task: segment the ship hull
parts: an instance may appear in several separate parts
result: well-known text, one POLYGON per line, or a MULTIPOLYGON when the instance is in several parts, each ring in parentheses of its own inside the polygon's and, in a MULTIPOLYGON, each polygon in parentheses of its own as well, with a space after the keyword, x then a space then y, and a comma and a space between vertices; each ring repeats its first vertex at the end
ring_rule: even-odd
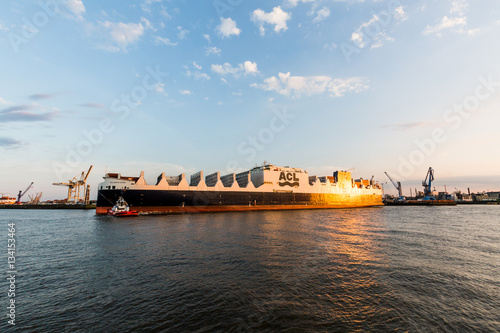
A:
POLYGON ((381 196, 372 194, 347 194, 318 193, 274 192, 214 191, 148 190, 141 190, 137 189, 119 190, 101 189, 98 193, 96 213, 100 215, 105 214, 121 196, 126 200, 132 209, 142 213, 160 214, 235 211, 306 209, 318 209, 349 208, 379 206, 383 205, 381 196))

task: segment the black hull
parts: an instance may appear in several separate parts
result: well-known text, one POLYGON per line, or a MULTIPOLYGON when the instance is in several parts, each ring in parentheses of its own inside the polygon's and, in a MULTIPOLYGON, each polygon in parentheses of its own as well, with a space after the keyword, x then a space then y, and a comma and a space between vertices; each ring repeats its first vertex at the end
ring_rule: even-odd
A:
POLYGON ((317 207, 326 208, 358 207, 382 205, 381 197, 376 195, 320 194, 284 192, 260 192, 226 191, 222 192, 210 191, 183 191, 161 190, 99 190, 98 195, 96 209, 97 214, 104 214, 113 206, 121 195, 132 209, 142 212, 170 212, 217 211, 238 210, 246 208, 260 209, 269 207, 269 209, 290 209, 302 207, 312 208, 317 207))

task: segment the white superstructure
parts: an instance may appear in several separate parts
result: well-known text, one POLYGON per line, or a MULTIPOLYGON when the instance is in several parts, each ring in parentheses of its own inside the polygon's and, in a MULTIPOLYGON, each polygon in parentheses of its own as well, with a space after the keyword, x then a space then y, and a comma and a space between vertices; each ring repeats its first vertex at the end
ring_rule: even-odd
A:
POLYGON ((332 176, 310 176, 306 170, 288 167, 280 167, 270 164, 256 167, 246 172, 229 174, 221 177, 219 171, 204 177, 203 171, 193 174, 188 182, 184 173, 177 176, 167 176, 163 172, 157 179, 156 184, 152 185, 147 184, 143 172, 137 177, 124 177, 117 173, 109 173, 105 175, 104 181, 98 185, 98 190, 118 190, 137 189, 146 190, 213 191, 222 192, 226 191, 261 192, 287 192, 300 193, 367 194, 382 195, 382 190, 379 184, 370 180, 359 179, 355 180, 351 178, 350 172, 338 171, 334 172, 332 176))

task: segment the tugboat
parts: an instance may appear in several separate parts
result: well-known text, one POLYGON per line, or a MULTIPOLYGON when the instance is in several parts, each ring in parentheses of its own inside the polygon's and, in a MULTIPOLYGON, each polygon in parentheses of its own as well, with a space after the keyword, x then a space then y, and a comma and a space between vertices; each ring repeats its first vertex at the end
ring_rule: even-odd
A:
POLYGON ((108 210, 108 215, 114 216, 117 217, 127 217, 136 216, 138 215, 138 211, 131 211, 128 204, 123 198, 124 197, 119 197, 119 198, 116 203, 112 208, 108 210))

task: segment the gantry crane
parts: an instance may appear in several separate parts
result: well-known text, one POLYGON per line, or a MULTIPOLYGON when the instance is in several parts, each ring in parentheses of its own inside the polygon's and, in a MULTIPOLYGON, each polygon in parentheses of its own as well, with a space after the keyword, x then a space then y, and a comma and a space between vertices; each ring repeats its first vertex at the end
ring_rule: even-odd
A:
POLYGON ((34 182, 30 182, 32 183, 28 186, 24 192, 20 190, 17 198, 16 204, 20 204, 21 202, 21 198, 27 193, 30 188, 31 190, 33 183, 34 185, 34 182))
POLYGON ((396 182, 389 176, 387 172, 385 172, 386 175, 398 191, 399 199, 404 200, 403 195, 401 182, 396 182))
POLYGON ((428 172, 425 179, 422 183, 422 185, 424 188, 424 196, 425 196, 424 200, 436 200, 432 195, 431 184, 432 186, 432 181, 434 181, 434 171, 431 166, 430 168, 429 166, 428 172))
POLYGON ((68 190, 67 203, 83 203, 88 204, 88 200, 90 192, 90 186, 86 186, 86 181, 93 166, 92 164, 86 174, 83 170, 80 176, 80 180, 75 177, 66 183, 53 183, 53 185, 62 186, 68 186, 68 190))

